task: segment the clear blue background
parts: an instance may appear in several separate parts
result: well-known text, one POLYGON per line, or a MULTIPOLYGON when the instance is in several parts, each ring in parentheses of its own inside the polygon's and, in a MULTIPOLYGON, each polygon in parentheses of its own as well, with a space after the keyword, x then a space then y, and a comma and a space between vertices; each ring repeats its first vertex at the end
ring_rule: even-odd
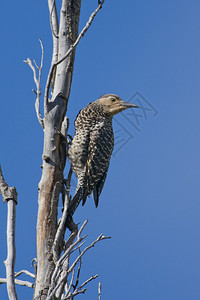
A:
MULTIPOLYGON (((93 199, 88 199, 86 207, 80 207, 75 215, 75 222, 82 222, 87 218, 89 222, 85 231, 88 235, 88 243, 92 241, 101 233, 112 236, 111 240, 101 242, 84 257, 80 282, 97 273, 100 277, 89 284, 87 294, 76 299, 97 299, 98 280, 102 282, 102 299, 169 300, 198 300, 200 296, 200 241, 199 237, 200 225, 200 129, 200 93, 199 89, 200 75, 200 1, 170 0, 133 1, 107 0, 87 33, 77 48, 74 75, 68 111, 70 119, 70 134, 74 132, 73 121, 79 110, 104 93, 116 93, 126 101, 138 90, 159 112, 155 117, 149 111, 147 119, 140 118, 140 133, 134 129, 123 115, 114 117, 134 136, 112 159, 107 180, 101 196, 99 208, 94 207, 93 199)), ((38 38, 43 40, 45 57, 42 78, 43 89, 50 64, 52 46, 47 1, 21 1, 18 2, 1 1, 0 7, 1 45, 0 75, 1 89, 0 132, 1 141, 0 158, 3 171, 8 184, 17 187, 19 203, 17 207, 16 242, 17 251, 16 270, 27 269, 34 272, 30 262, 36 255, 37 186, 41 175, 40 169, 43 144, 43 133, 36 118, 34 108, 35 97, 31 90, 35 88, 31 71, 22 61, 28 57, 39 61, 41 53, 38 38)), ((3 262, 6 258, 6 205, 1 202, 0 213, 0 277, 5 277, 5 268, 3 262)), ((97 5, 97 1, 82 2, 80 30, 83 26, 97 5)), ((32 299, 32 291, 25 287, 17 287, 19 299, 32 299)), ((6 286, 0 285, 0 299, 7 299, 6 286)), ((119 133, 116 120, 114 126, 119 139, 124 132, 119 133)))

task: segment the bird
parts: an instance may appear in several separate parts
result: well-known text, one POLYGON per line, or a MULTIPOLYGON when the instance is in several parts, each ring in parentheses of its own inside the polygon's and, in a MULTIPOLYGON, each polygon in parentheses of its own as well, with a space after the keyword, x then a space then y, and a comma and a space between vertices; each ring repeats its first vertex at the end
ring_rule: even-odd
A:
POLYGON ((75 120, 75 134, 68 151, 68 155, 72 169, 78 179, 77 189, 74 196, 69 204, 68 213, 71 217, 82 199, 82 205, 84 205, 88 196, 93 192, 93 196, 96 208, 98 207, 99 201, 99 197, 103 188, 106 179, 114 144, 114 136, 112 124, 113 116, 123 111, 128 108, 137 108, 138 106, 132 103, 123 101, 120 97, 114 94, 104 94, 97 100, 88 104, 88 105, 79 112, 75 120))

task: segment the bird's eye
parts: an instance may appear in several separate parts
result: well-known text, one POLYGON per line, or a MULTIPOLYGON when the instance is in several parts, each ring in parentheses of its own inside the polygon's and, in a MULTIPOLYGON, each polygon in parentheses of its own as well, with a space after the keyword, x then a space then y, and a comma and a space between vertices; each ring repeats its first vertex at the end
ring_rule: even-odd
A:
POLYGON ((110 101, 115 102, 117 100, 114 98, 110 98, 110 101))

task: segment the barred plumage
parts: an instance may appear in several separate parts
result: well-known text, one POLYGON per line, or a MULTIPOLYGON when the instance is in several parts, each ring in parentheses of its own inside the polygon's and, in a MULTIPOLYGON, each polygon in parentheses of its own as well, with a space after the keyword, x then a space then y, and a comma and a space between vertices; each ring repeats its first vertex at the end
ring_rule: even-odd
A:
POLYGON ((130 103, 126 103, 117 96, 113 94, 107 94, 102 96, 97 100, 91 103, 80 111, 75 120, 75 135, 68 153, 72 166, 73 170, 78 178, 78 184, 75 195, 69 206, 68 212, 71 216, 82 199, 84 205, 88 195, 89 196, 93 191, 93 195, 96 207, 98 206, 99 198, 105 182, 112 153, 114 145, 114 137, 112 125, 112 116, 129 107, 138 107, 135 105, 130 103))

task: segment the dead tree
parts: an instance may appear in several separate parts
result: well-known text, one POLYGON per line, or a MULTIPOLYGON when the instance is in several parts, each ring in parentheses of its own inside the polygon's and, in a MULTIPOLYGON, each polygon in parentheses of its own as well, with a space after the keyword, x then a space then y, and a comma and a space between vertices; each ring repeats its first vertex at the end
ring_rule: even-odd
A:
MULTIPOLYGON (((52 59, 44 93, 43 103, 44 105, 44 117, 40 112, 40 102, 42 93, 40 83, 43 64, 44 52, 42 41, 40 39, 41 53, 42 51, 40 65, 28 58, 25 62, 29 65, 33 72, 34 81, 36 85, 34 92, 36 96, 35 106, 37 118, 44 132, 44 137, 42 175, 38 188, 39 191, 38 202, 37 235, 37 248, 36 275, 24 270, 14 274, 15 250, 14 240, 15 220, 15 206, 17 202, 16 190, 8 187, 3 177, 2 172, 0 172, 0 191, 4 198, 8 203, 8 237, 11 234, 12 239, 8 241, 8 257, 6 262, 7 278, 0 279, 0 283, 7 283, 9 299, 17 299, 15 288, 15 284, 25 285, 32 288, 34 285, 34 300, 53 299, 73 299, 77 294, 84 293, 86 284, 97 277, 97 275, 91 277, 79 286, 79 278, 81 263, 81 259, 85 252, 95 245, 99 241, 108 238, 101 234, 95 241, 83 250, 80 249, 85 240, 86 236, 81 237, 82 232, 87 222, 87 220, 78 231, 77 225, 72 220, 67 218, 67 209, 70 199, 70 182, 72 173, 71 168, 67 179, 64 178, 63 172, 65 167, 68 145, 67 134, 69 121, 66 115, 73 73, 75 53, 77 45, 92 23, 96 15, 104 4, 104 0, 98 0, 97 7, 80 33, 78 32, 81 4, 81 0, 62 0, 59 19, 58 17, 55 0, 48 0, 50 21, 53 43, 53 48, 52 59), (64 205, 62 217, 58 221, 57 216, 58 202, 61 194, 64 205), (23 273, 25 273, 35 279, 35 283, 15 279, 23 273), (69 263, 69 255, 76 250, 79 251, 77 257, 71 265, 69 263), (67 241, 65 241, 65 235, 67 227, 71 233, 67 241), (75 267, 79 264, 78 270, 75 277, 75 267), (9 195, 5 194, 5 191, 9 193, 9 195)), ((99 300, 101 296, 101 285, 99 285, 99 300)))

